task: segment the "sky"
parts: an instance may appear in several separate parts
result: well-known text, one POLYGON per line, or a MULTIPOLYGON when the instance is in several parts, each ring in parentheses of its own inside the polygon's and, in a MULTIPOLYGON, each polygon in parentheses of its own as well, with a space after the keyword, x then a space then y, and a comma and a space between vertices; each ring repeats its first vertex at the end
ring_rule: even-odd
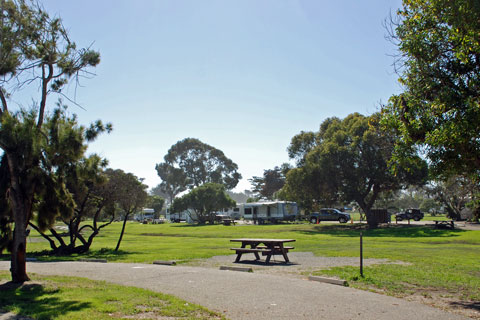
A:
MULTIPOLYGON (((396 48, 385 39, 386 31, 382 22, 400 7, 402 0, 349 0, 335 1, 313 0, 129 0, 85 0, 81 1, 43 0, 43 5, 50 15, 61 17, 70 37, 80 47, 90 47, 101 52, 101 63, 93 71, 96 75, 89 79, 81 79, 81 87, 69 86, 67 92, 82 108, 71 104, 69 110, 77 114, 81 123, 86 124, 97 119, 114 124, 113 132, 99 137, 89 148, 90 153, 95 152, 108 159, 110 167, 134 173, 152 188, 161 182, 154 169, 174 143, 188 137, 196 138, 221 150, 237 164, 243 177, 235 191, 251 189, 247 179, 290 160, 286 150, 292 137, 302 131, 316 131, 327 117, 344 117, 355 111, 367 115, 377 111, 381 103, 385 103, 391 95, 402 91, 392 65, 396 48)), ((52 107, 57 98, 50 97, 52 107)))

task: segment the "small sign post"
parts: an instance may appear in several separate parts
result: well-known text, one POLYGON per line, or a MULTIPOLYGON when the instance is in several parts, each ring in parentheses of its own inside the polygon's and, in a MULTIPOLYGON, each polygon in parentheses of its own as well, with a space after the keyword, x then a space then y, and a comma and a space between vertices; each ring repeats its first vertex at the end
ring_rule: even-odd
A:
POLYGON ((364 233, 360 232, 360 274, 362 278, 364 277, 363 272, 363 234, 364 233))

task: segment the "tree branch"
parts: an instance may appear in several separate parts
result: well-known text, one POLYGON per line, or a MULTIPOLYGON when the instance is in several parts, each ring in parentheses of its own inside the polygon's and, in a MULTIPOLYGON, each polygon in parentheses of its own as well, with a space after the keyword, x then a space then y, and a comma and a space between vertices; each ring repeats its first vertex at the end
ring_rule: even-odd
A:
POLYGON ((46 104, 48 93, 48 84, 52 78, 54 70, 53 66, 50 62, 48 65, 48 75, 46 75, 45 66, 45 64, 42 65, 42 98, 39 109, 39 113, 37 126, 39 129, 42 125, 44 120, 44 116, 46 104))
POLYGON ((30 226, 35 230, 44 238, 50 243, 50 248, 51 246, 52 250, 56 250, 57 248, 57 247, 54 240, 52 240, 49 236, 44 233, 35 225, 31 222, 29 222, 29 226, 30 226))
POLYGON ((2 116, 4 112, 8 112, 8 107, 7 103, 6 98, 3 91, 3 87, 0 87, 0 97, 2 104, 2 108, 0 110, 0 116, 2 116))

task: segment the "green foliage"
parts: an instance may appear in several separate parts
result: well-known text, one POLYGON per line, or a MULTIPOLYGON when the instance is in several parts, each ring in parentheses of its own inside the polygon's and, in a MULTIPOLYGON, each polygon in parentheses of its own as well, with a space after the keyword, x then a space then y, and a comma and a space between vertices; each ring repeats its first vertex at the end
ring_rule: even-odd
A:
MULTIPOLYGON (((457 220, 465 219, 466 217, 462 217, 461 212, 471 206, 475 212, 475 209, 480 207, 477 202, 478 200, 478 195, 480 188, 478 184, 473 180, 467 177, 461 176, 450 176, 449 178, 432 182, 428 187, 428 191, 437 201, 441 203, 449 218, 457 220)), ((473 217, 468 217, 470 219, 473 217)))
POLYGON ((187 189, 192 189, 206 183, 216 183, 223 184, 228 190, 233 189, 241 178, 241 174, 237 172, 238 166, 231 160, 226 157, 222 151, 193 138, 188 138, 179 141, 170 148, 164 159, 165 162, 156 165, 156 169, 162 181, 163 191, 174 196, 171 199, 177 194, 187 189))
MULTIPOLYGON (((22 110, 13 114, 8 113, 2 116, 2 124, 0 128, 0 138, 10 159, 15 163, 16 169, 20 171, 23 191, 27 193, 35 185, 34 192, 36 199, 36 219, 40 229, 44 230, 54 223, 57 217, 67 218, 71 216, 76 205, 71 192, 66 187, 67 182, 65 178, 74 163, 80 162, 87 147, 85 143, 88 130, 84 127, 79 125, 75 116, 69 117, 64 109, 58 108, 52 114, 47 116, 44 124, 40 129, 36 125, 37 112, 33 111, 26 111, 22 110)), ((89 133, 91 140, 105 128, 98 128, 94 135, 89 133)), ((7 167, 11 162, 4 161, 2 165, 7 167)), ((4 181, 8 186, 11 181, 4 181)), ((10 174, 8 170, 3 172, 10 174)))
POLYGON ((162 181, 154 190, 156 193, 165 194, 169 199, 171 205, 175 196, 184 191, 187 190, 188 179, 184 171, 180 168, 176 168, 171 164, 165 162, 163 163, 157 164, 155 168, 159 177, 162 181))
POLYGON ((148 199, 148 206, 149 206, 154 209, 155 215, 158 217, 160 213, 161 212, 165 202, 165 199, 157 195, 150 195, 148 199))
POLYGON ((398 46, 399 52, 396 63, 401 83, 405 89, 402 94, 391 97, 389 104, 383 108, 384 124, 399 131, 400 137, 397 141, 396 157, 401 158, 409 157, 403 153, 405 146, 416 144, 422 147, 431 164, 436 176, 447 176, 454 174, 479 176, 480 166, 480 109, 479 105, 480 67, 479 61, 480 49, 480 2, 472 0, 451 1, 447 0, 426 1, 420 0, 403 0, 403 8, 397 12, 398 20, 390 22, 392 40, 398 46))
POLYGON ((0 133, 0 147, 4 152, 3 156, 7 158, 9 181, 9 204, 14 222, 12 253, 12 278, 16 283, 28 280, 25 269, 26 228, 32 217, 34 208, 38 213, 37 218, 38 226, 43 230, 53 223, 57 216, 67 217, 71 215, 75 206, 72 196, 66 188, 63 173, 68 162, 79 160, 85 149, 84 140, 92 141, 99 132, 111 130, 110 126, 104 127, 99 121, 86 130, 78 128, 75 117, 68 117, 60 106, 47 118, 47 102, 49 95, 53 93, 63 95, 62 90, 72 79, 79 81, 81 75, 91 75, 87 68, 96 66, 100 60, 99 53, 89 49, 77 49, 76 44, 70 40, 60 18, 51 18, 37 2, 21 0, 5 0, 0 3, 0 133), (9 108, 9 102, 25 92, 38 92, 40 96, 31 100, 37 101, 31 111, 22 110, 12 114, 9 108))
POLYGON ((264 198, 269 200, 273 200, 275 193, 283 187, 285 183, 285 172, 291 169, 289 164, 284 164, 280 167, 276 166, 274 169, 270 169, 264 170, 263 177, 254 176, 248 180, 252 185, 252 192, 256 194, 260 198, 264 198))
MULTIPOLYGON (((68 169, 65 173, 65 178, 68 191, 73 195, 73 200, 77 204, 72 215, 61 219, 67 225, 69 236, 69 243, 65 242, 62 236, 49 227, 52 237, 46 233, 41 233, 49 242, 54 253, 59 254, 66 254, 76 252, 86 252, 101 229, 113 221, 113 213, 109 222, 102 225, 98 225, 101 215, 103 209, 108 206, 113 206, 113 199, 115 187, 107 184, 107 178, 103 171, 107 164, 107 161, 94 154, 87 158, 83 157, 77 161, 70 163, 68 169), (91 219, 91 224, 80 224, 87 219, 91 219), (77 239, 82 243, 77 246, 77 239), (58 241, 58 245, 55 241, 52 236, 58 241)), ((37 228, 33 223, 29 223, 33 228, 37 228)))
POLYGON ((190 209, 195 212, 195 217, 192 217, 200 223, 204 223, 207 221, 214 224, 216 212, 220 210, 220 209, 232 207, 236 205, 235 201, 230 198, 226 192, 224 186, 216 183, 207 183, 194 189, 187 194, 174 200, 172 211, 175 212, 182 212, 190 209))
POLYGON ((410 163, 394 163, 390 162, 395 136, 388 132, 380 130, 378 123, 378 115, 367 117, 354 113, 342 120, 335 118, 328 119, 323 122, 318 133, 301 133, 292 139, 292 143, 289 148, 289 154, 297 159, 298 167, 288 171, 286 185, 279 194, 285 199, 299 202, 306 209, 313 209, 319 206, 331 205, 340 200, 347 202, 355 201, 367 215, 367 220, 374 225, 370 212, 378 196, 383 192, 400 189, 410 184, 422 184, 426 177, 426 164, 411 151, 410 163), (395 173, 392 173, 392 165, 395 165, 395 173), (298 141, 308 141, 308 143, 298 143, 298 141))
POLYGON ((115 185, 116 202, 121 210, 122 210, 124 215, 128 215, 142 208, 145 203, 146 203, 148 194, 145 190, 149 187, 143 184, 143 180, 131 173, 127 173, 120 169, 112 170, 114 169, 107 169, 106 174, 111 185, 115 185))
POLYGON ((146 191, 148 186, 142 183, 144 179, 140 179, 131 173, 126 173, 120 169, 112 170, 114 169, 107 169, 106 172, 110 184, 115 186, 115 195, 114 193, 115 204, 122 210, 123 216, 123 225, 115 251, 119 249, 125 231, 126 223, 130 215, 141 209, 146 203, 148 195, 146 191))

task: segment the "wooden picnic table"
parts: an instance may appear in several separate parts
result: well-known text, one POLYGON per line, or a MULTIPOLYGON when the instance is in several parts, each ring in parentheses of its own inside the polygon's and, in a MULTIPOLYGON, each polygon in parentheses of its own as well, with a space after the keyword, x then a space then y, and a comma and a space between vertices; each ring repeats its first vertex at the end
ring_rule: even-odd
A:
POLYGON ((231 250, 235 250, 237 255, 235 262, 239 262, 241 258, 244 253, 254 253, 256 260, 260 260, 259 252, 266 257, 265 263, 268 264, 273 254, 274 255, 282 255, 286 263, 290 262, 289 261, 287 253, 290 250, 295 248, 293 247, 284 246, 284 242, 285 243, 297 241, 293 239, 269 239, 247 238, 242 238, 238 239, 231 239, 230 242, 242 242, 241 248, 231 248, 231 250))

